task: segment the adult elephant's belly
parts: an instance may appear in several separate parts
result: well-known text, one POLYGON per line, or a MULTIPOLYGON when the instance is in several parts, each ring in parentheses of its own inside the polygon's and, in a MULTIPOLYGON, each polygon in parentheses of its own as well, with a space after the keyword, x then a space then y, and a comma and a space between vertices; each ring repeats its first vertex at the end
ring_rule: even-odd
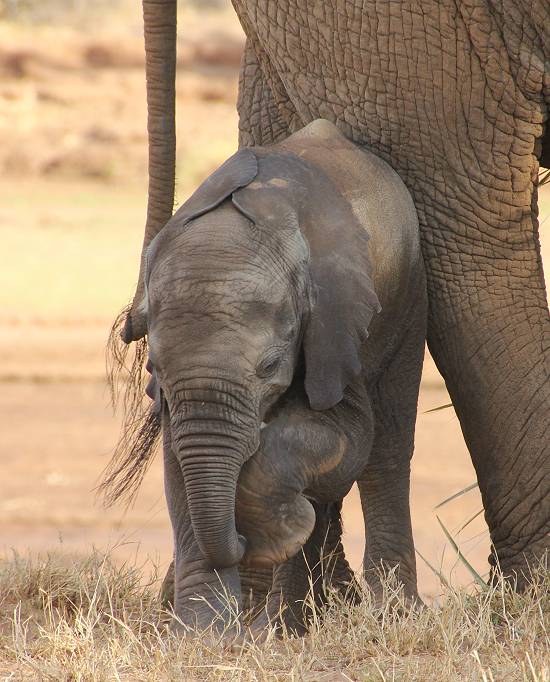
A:
MULTIPOLYGON (((543 130, 544 110, 540 100, 545 67, 541 60, 529 60, 529 65, 511 67, 507 46, 494 16, 479 2, 475 17, 462 17, 455 2, 389 2, 339 0, 310 3, 285 0, 276 3, 276 13, 270 0, 234 0, 280 113, 292 132, 319 117, 330 119, 354 142, 367 146, 391 164, 412 191, 422 228, 445 230, 462 239, 471 239, 472 229, 498 235, 500 229, 521 228, 524 209, 530 206, 535 146, 543 130)), ((426 246, 425 257, 438 256, 426 246)))

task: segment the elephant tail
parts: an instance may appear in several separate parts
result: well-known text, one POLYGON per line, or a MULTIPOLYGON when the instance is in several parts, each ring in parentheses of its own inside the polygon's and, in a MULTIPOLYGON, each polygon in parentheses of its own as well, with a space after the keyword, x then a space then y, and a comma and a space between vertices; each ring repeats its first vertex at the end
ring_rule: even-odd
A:
POLYGON ((106 506, 110 506, 121 498, 126 498, 128 505, 132 501, 154 456, 161 435, 161 413, 145 396, 145 388, 148 376, 144 369, 148 353, 146 338, 142 338, 130 346, 123 342, 121 335, 130 305, 122 310, 114 322, 109 335, 106 352, 107 379, 114 409, 121 407, 123 416, 119 440, 111 460, 103 472, 101 482, 97 488, 98 493, 102 495, 106 506))

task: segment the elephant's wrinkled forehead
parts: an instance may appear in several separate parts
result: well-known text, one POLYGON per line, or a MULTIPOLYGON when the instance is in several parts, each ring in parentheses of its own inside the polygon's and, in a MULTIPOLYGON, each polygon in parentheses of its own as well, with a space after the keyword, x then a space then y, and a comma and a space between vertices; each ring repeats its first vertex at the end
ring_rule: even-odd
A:
POLYGON ((197 307, 204 312, 210 309, 217 310, 221 307, 241 307, 245 303, 263 303, 276 305, 288 298, 298 269, 303 265, 303 254, 293 254, 292 244, 282 242, 279 236, 265 232, 253 224, 230 204, 224 205, 192 221, 179 231, 173 229, 173 234, 159 245, 149 269, 148 291, 150 304, 160 306, 184 303, 189 308, 197 307))

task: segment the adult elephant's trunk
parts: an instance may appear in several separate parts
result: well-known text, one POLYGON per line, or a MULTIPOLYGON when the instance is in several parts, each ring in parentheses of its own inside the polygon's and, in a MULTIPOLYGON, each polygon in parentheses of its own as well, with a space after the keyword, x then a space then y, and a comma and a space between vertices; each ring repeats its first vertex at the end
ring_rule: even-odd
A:
POLYGON ((122 337, 126 343, 142 338, 146 332, 146 323, 142 305, 144 293, 144 258, 147 247, 154 237, 171 217, 174 203, 175 168, 175 90, 177 15, 177 0, 143 0, 144 31, 145 39, 148 123, 149 161, 149 182, 147 216, 137 289, 127 317, 122 337))
POLYGON ((259 420, 240 403, 238 407, 230 396, 195 390, 186 392, 185 399, 172 410, 171 425, 174 448, 183 473, 189 511, 196 540, 203 555, 213 568, 224 568, 239 564, 245 549, 245 539, 237 534, 235 522, 235 502, 237 481, 242 465, 257 448, 259 436, 259 420))

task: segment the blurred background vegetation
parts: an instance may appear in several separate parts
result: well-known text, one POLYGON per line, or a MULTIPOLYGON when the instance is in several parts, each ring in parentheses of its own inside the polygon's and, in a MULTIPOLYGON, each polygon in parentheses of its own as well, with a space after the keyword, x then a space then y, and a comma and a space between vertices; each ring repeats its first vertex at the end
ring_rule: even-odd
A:
MULTIPOLYGON (((0 19, 21 22, 46 23, 76 23, 82 20, 88 21, 95 15, 116 9, 128 3, 123 0, 0 0, 0 19)), ((227 0, 186 0, 187 5, 194 8, 210 10, 220 10, 227 6, 227 0)))

